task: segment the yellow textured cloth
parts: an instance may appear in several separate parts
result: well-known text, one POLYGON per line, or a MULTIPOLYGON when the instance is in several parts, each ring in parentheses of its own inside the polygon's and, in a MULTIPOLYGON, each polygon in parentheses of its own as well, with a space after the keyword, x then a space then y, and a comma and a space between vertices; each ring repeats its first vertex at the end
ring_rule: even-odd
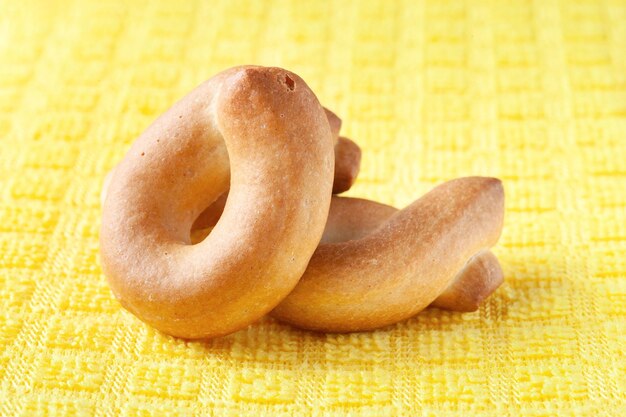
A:
POLYGON ((626 1, 340 1, 107 1, 41 2, 0 0, 0 416, 76 415, 321 416, 483 416, 626 415, 626 1), (104 174, 123 156, 132 141, 175 100, 220 69, 244 63, 284 66, 303 76, 325 104, 344 118, 344 133, 363 146, 362 173, 351 194, 403 206, 443 180, 474 174, 502 177, 508 197, 505 230, 497 248, 507 281, 476 313, 465 314, 430 309, 408 321, 374 333, 329 335, 300 331, 267 319, 231 336, 205 342, 187 342, 161 335, 121 309, 108 289, 98 261, 99 195, 104 174))

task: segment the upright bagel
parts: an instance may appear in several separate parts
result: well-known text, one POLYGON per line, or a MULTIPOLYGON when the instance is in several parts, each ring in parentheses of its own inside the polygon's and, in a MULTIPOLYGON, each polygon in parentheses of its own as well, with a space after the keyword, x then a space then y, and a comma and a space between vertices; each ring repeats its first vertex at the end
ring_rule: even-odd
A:
POLYGON ((333 139, 327 118, 316 97, 300 77, 283 69, 246 66, 224 71, 198 87, 155 121, 136 141, 112 175, 104 203, 100 240, 102 265, 112 290, 123 306, 144 321, 168 334, 189 338, 206 338, 231 333, 255 321, 276 306, 296 285, 321 238, 329 208, 334 168, 333 139), (190 229, 197 216, 230 187, 230 193, 222 216, 210 235, 197 245, 190 245, 190 229))
MULTIPOLYGON (((469 177, 449 181, 437 187, 406 208, 392 215, 382 224, 371 223, 371 232, 364 235, 360 233, 348 237, 349 231, 359 229, 350 225, 337 238, 327 235, 326 240, 335 242, 320 245, 313 256, 305 273, 296 287, 271 313, 273 317, 302 328, 332 332, 344 332, 370 330, 404 320, 425 308, 448 290, 453 296, 439 302, 444 307, 470 301, 468 306, 458 306, 460 310, 472 309, 471 300, 481 300, 501 283, 501 272, 487 251, 499 238, 503 224, 504 196, 501 182, 495 178, 469 177), (477 293, 464 294, 455 284, 458 275, 479 283, 486 271, 489 284, 479 286, 477 293), (340 241, 347 237, 355 240, 340 241)), ((360 217, 357 205, 353 204, 349 217, 360 217)), ((384 217, 386 209, 381 209, 380 217, 384 217)), ((359 221, 359 227, 366 223, 359 221)))

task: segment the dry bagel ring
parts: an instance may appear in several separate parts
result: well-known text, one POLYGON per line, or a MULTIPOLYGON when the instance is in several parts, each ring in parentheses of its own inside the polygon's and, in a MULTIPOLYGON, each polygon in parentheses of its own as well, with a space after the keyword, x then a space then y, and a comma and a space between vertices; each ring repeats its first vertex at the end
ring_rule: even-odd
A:
POLYGON ((331 132, 334 138, 338 138, 341 128, 342 124, 342 120, 332 111, 325 107, 324 106, 324 111, 330 126, 331 132))
POLYGON ((476 311, 482 302, 492 294, 504 281, 503 271, 497 258, 489 249, 479 252, 468 261, 462 270, 458 272, 456 276, 443 293, 438 296, 431 306, 454 311, 469 312, 476 311))
POLYGON ((349 139, 344 137, 339 136, 342 123, 341 119, 334 113, 328 109, 324 108, 333 135, 337 140, 335 147, 335 174, 333 186, 333 194, 338 194, 343 192, 349 190, 354 183, 359 172, 361 157, 361 151, 358 145, 349 139))
POLYGON ((306 329, 334 332, 344 332, 370 330, 392 324, 410 317, 428 306, 453 283, 458 273, 497 241, 503 224, 504 196, 501 182, 495 178, 469 177, 449 181, 437 187, 409 206, 393 215, 375 230, 360 239, 320 245, 313 256, 305 273, 295 288, 270 314, 275 318, 306 329))
POLYGON ((356 180, 359 172, 361 159, 361 149, 356 143, 345 137, 339 136, 335 149, 335 165, 333 189, 333 194, 338 194, 350 189, 356 180))
POLYGON ((301 276, 321 237, 329 209, 334 169, 333 140, 327 119, 318 100, 299 76, 279 68, 239 67, 220 73, 195 89, 154 122, 135 142, 112 176, 104 203, 100 241, 102 266, 111 287, 123 306, 147 323, 168 334, 189 338, 203 338, 227 334, 246 326, 269 311, 290 292, 301 276), (189 232, 195 217, 229 187, 229 178, 231 190, 223 215, 209 237, 197 245, 190 245, 189 232))
MULTIPOLYGON (((449 310, 466 312, 477 310, 480 304, 496 290, 503 283, 503 274, 499 262, 493 253, 485 249, 469 259, 467 263, 456 275, 448 287, 429 305, 449 310)), ((329 214, 323 236, 320 243, 320 247, 329 244, 361 239, 374 232, 380 227, 391 217, 398 212, 396 208, 383 204, 368 200, 356 198, 333 196, 331 202, 329 214)), ((227 196, 225 193, 218 201, 202 213, 194 225, 194 229, 212 228, 218 221, 227 196)), ((201 240, 206 235, 207 231, 196 230, 196 239, 201 240)))
MULTIPOLYGON (((480 304, 496 290, 503 283, 503 272, 497 259, 491 251, 487 250, 478 253, 468 261, 465 267, 459 271, 454 279, 442 293, 429 305, 449 310, 467 312, 477 310, 480 304)), ((383 204, 368 200, 356 198, 333 196, 326 226, 320 245, 361 239, 374 232, 391 217, 398 212, 396 208, 383 204)))

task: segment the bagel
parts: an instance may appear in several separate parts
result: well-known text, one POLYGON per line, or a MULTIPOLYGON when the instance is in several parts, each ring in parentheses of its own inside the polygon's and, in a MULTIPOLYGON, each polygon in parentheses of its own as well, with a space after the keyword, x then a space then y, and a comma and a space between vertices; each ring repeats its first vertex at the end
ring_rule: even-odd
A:
POLYGON ((334 175, 334 140, 327 117, 314 94, 299 76, 283 69, 246 66, 224 71, 196 88, 155 121, 133 144, 111 176, 104 198, 100 242, 102 267, 113 292, 123 306, 146 323, 168 334, 186 338, 206 338, 228 334, 249 325, 274 308, 296 285, 320 240, 328 214, 334 175), (218 199, 230 186, 230 193, 220 220, 206 239, 192 246, 189 231, 193 222, 203 210, 218 199))
MULTIPOLYGON (((305 329, 329 332, 346 332, 372 330, 407 319, 432 303, 448 308, 457 305, 459 310, 472 309, 475 303, 491 293, 502 280, 501 270, 488 250, 499 238, 503 224, 504 194, 501 182, 494 178, 468 177, 449 181, 437 187, 404 209, 394 213, 378 206, 379 218, 391 214, 382 224, 372 221, 363 228, 367 233, 353 232, 369 222, 357 220, 358 224, 349 224, 339 231, 336 224, 326 235, 326 242, 318 247, 298 285, 270 314, 274 318, 305 329), (487 270, 487 283, 479 285, 477 290, 461 291, 464 281, 480 281, 487 270), (442 301, 434 301, 444 293, 442 301)), ((350 211, 335 207, 332 211, 342 221, 360 218, 359 204, 349 203, 350 211)))
POLYGON ((331 130, 333 137, 337 139, 335 147, 335 168, 333 188, 333 194, 338 194, 346 191, 350 189, 354 183, 359 173, 361 157, 361 151, 358 145, 349 139, 344 137, 339 136, 342 123, 341 119, 334 113, 328 109, 324 108, 331 130))
MULTIPOLYGON (((494 254, 487 249, 474 255, 459 272, 448 286, 430 305, 436 307, 449 310, 465 312, 476 311, 481 303, 503 283, 503 273, 498 260, 494 254)), ((356 198, 333 196, 327 222, 320 246, 327 244, 361 239, 376 231, 381 225, 398 212, 396 208, 383 204, 368 200, 356 198)))
POLYGON ((361 158, 361 151, 358 145, 349 139, 345 137, 340 136, 335 147, 335 165, 333 189, 333 194, 338 194, 346 191, 350 189, 354 183, 359 173, 361 158))

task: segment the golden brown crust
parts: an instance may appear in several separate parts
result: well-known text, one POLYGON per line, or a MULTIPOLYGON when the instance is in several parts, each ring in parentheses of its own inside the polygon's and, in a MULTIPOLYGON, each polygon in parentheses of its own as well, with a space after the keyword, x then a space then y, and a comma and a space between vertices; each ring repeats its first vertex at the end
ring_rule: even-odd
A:
MULTIPOLYGON (((475 311, 483 301, 491 295, 503 282, 503 274, 499 262, 492 252, 486 250, 475 254, 457 274, 452 282, 437 298, 431 305, 440 308, 457 311, 475 311)), ((354 198, 333 196, 328 217, 321 244, 341 242, 360 239, 373 232, 380 227, 392 216, 398 212, 396 208, 369 200, 354 198)))
POLYGON ((339 137, 339 133, 342 125, 342 120, 333 112, 325 107, 324 106, 324 111, 330 126, 331 131, 332 135, 335 139, 339 137))
POLYGON ((313 256, 304 275, 296 287, 271 314, 275 318, 306 329, 336 332, 371 330, 408 318, 432 303, 451 283, 472 256, 496 243, 502 228, 504 205, 504 196, 501 182, 495 178, 469 177, 450 181, 439 186, 406 208, 391 216, 388 221, 360 239, 320 245, 313 256))
POLYGON ((326 108, 324 108, 333 135, 337 140, 335 147, 335 174, 333 186, 333 194, 338 194, 346 191, 350 189, 355 181, 360 169, 361 155, 361 150, 357 144, 345 137, 340 137, 339 135, 342 123, 341 119, 334 113, 326 108))
POLYGON ((333 189, 333 194, 338 194, 346 191, 350 189, 356 180, 360 169, 361 157, 361 150, 357 144, 345 137, 339 137, 335 149, 335 167, 333 189))
POLYGON ((503 272, 496 256, 491 251, 485 250, 478 253, 471 258, 466 265, 457 275, 446 289, 431 305, 432 306, 453 311, 470 312, 477 310, 482 302, 486 299, 503 283, 504 279, 503 272))
POLYGON ((357 240, 365 237, 377 229, 392 216, 398 212, 396 208, 380 203, 360 198, 333 196, 325 229, 321 240, 320 245, 357 240))
POLYGON ((321 237, 328 212, 333 178, 333 141, 327 119, 316 97, 298 76, 282 69, 247 66, 224 71, 198 87, 155 121, 135 142, 124 159, 114 171, 104 203, 100 243, 103 269, 113 291, 124 307, 151 325, 171 335, 189 338, 204 338, 226 334, 246 326, 273 308, 297 283, 321 237), (230 183, 231 191, 222 216, 209 237, 197 245, 190 245, 190 229, 195 217, 226 191, 230 183), (269 235, 273 244, 266 244, 269 235))

